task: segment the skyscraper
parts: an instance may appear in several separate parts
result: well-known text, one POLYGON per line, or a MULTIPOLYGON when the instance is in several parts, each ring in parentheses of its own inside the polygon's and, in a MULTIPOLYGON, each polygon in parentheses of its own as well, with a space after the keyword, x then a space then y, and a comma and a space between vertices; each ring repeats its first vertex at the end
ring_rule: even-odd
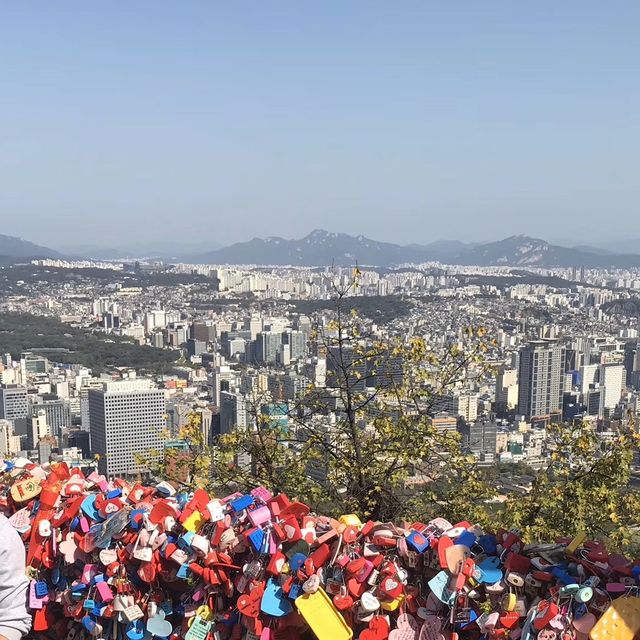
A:
POLYGON ((326 386, 330 388, 337 388, 347 386, 356 392, 363 392, 366 388, 366 360, 350 346, 343 347, 341 351, 338 346, 330 346, 327 351, 327 363, 326 386))
POLYGON ((0 388, 0 419, 4 419, 12 422, 15 435, 27 435, 28 398, 27 389, 25 386, 17 385, 2 385, 0 388))
POLYGON ((26 387, 18 385, 4 385, 0 387, 0 419, 13 420, 27 417, 28 411, 27 391, 26 387))
POLYGON ((223 391, 220 395, 221 399, 220 412, 220 434, 227 434, 232 433, 236 427, 247 427, 249 423, 250 416, 249 416, 246 398, 240 393, 228 391, 223 391))
POLYGON ((282 346, 282 333, 269 331, 261 331, 257 336, 255 343, 255 359, 257 363, 264 364, 276 364, 279 352, 282 346))
POLYGON ((601 364, 599 373, 600 377, 600 386, 604 389, 603 408, 608 409, 614 409, 617 405, 621 398, 624 384, 625 370, 622 363, 609 362, 601 364))
POLYGON ((147 456, 153 451, 161 451, 163 444, 162 432, 165 428, 165 395, 163 390, 154 388, 150 380, 142 379, 134 379, 115 382, 104 383, 103 389, 89 389, 89 405, 91 444, 93 453, 99 455, 99 472, 109 475, 122 475, 136 473, 143 470, 135 459, 136 454, 147 456))
POLYGON ((49 431, 48 435, 50 435, 56 438, 60 438, 64 429, 68 429, 71 425, 71 415, 68 401, 59 398, 55 395, 51 394, 46 394, 41 397, 37 397, 31 405, 31 416, 37 416, 41 410, 44 412, 49 431))
POLYGON ((560 416, 562 408, 563 378, 566 352, 565 347, 555 340, 534 340, 520 350, 518 412, 528 419, 535 418, 548 418, 554 416, 560 416))

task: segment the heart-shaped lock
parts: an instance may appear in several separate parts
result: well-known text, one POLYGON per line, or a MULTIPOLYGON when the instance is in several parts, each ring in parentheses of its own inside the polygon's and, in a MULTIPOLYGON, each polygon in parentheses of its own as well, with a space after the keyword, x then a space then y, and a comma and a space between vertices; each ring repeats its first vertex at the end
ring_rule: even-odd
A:
POLYGON ((443 636, 440 632, 442 626, 440 618, 436 616, 429 616, 422 625, 419 636, 419 640, 442 640, 443 636))
POLYGON ((158 608, 155 616, 151 617, 147 620, 146 627, 147 632, 155 637, 164 638, 169 637, 173 631, 173 625, 165 619, 166 615, 163 609, 158 608))
POLYGON ((118 560, 117 553, 115 549, 105 549, 100 551, 99 556, 100 561, 103 565, 107 566, 118 560))
POLYGON ((545 601, 541 601, 538 605, 537 613, 533 621, 533 628, 539 631, 545 628, 554 617, 559 613, 559 606, 553 602, 545 601))
POLYGON ((18 531, 25 531, 31 526, 30 515, 30 511, 28 508, 24 508, 17 511, 10 516, 9 519, 10 524, 18 531))
POLYGON ((388 623, 383 616, 373 616, 368 625, 368 628, 362 631, 359 636, 359 640, 387 640, 390 636, 390 628, 388 623))
POLYGON ((573 622, 573 626, 577 632, 582 634, 587 635, 595 625, 597 621, 596 617, 593 613, 589 612, 584 615, 578 618, 574 618, 573 622))
POLYGON ((373 612, 377 611, 380 607, 380 602, 370 591, 365 591, 360 598, 360 605, 363 610, 367 612, 373 612))
POLYGON ((499 621, 502 626, 508 629, 512 629, 518 624, 520 617, 518 613, 514 611, 508 611, 500 614, 499 621))
POLYGON ((401 595, 403 591, 403 586, 396 576, 388 576, 382 580, 379 586, 379 590, 380 594, 389 599, 394 599, 401 595))
POLYGON ((145 635, 145 626, 143 620, 135 620, 127 625, 125 633, 127 638, 130 640, 142 640, 145 635))
POLYGON ((313 574, 303 583, 302 588, 305 593, 315 593, 319 589, 320 585, 320 578, 317 574, 313 574))
POLYGON ((396 628, 391 631, 389 635, 389 640, 417 640, 420 634, 420 629, 421 627, 413 616, 409 614, 404 613, 399 615, 396 624, 396 628))
POLYGON ((333 602, 336 608, 340 611, 345 611, 350 609, 353 607, 354 601, 350 595, 346 594, 338 594, 333 597, 333 602))
POLYGON ((264 584, 259 583, 248 593, 240 595, 237 602, 238 611, 249 618, 257 618, 260 612, 260 606, 264 591, 264 584))

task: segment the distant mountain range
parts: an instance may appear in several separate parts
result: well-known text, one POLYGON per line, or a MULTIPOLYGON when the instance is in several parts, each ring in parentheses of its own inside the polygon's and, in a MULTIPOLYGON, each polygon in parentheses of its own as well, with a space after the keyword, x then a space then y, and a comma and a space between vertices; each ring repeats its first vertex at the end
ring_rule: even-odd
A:
MULTIPOLYGON (((572 267, 603 268, 608 267, 627 268, 640 267, 640 255, 633 253, 615 253, 602 248, 588 246, 568 247, 551 244, 543 240, 522 235, 513 236, 496 242, 466 244, 459 241, 437 241, 427 244, 402 245, 372 240, 362 235, 356 236, 319 230, 315 230, 301 239, 286 239, 279 237, 259 238, 204 252, 197 252, 199 247, 183 247, 177 243, 161 247, 169 250, 163 256, 140 249, 129 257, 155 256, 176 261, 217 264, 323 266, 334 264, 342 266, 357 264, 365 266, 391 267, 406 263, 421 263, 433 261, 451 264, 486 266, 539 267, 572 267)), ((15 237, 0 235, 0 264, 35 258, 65 258, 62 253, 15 237)), ((68 255, 82 255, 96 259, 123 258, 130 251, 74 248, 68 255)), ((200 247, 207 246, 203 241, 200 247)))
POLYGON ((26 240, 17 237, 0 234, 0 261, 7 263, 21 259, 50 258, 59 258, 63 257, 61 253, 50 248, 38 245, 26 240))
POLYGON ((405 246, 372 240, 361 235, 353 236, 321 230, 316 230, 300 240, 288 240, 279 237, 257 238, 203 254, 190 256, 190 260, 203 263, 224 264, 297 265, 301 266, 346 265, 358 264, 389 267, 404 263, 416 263, 434 261, 451 264, 488 266, 497 265, 520 267, 561 267, 582 266, 593 268, 610 266, 619 268, 640 267, 640 255, 628 254, 613 254, 600 249, 580 248, 570 248, 553 245, 543 240, 520 235, 489 243, 467 244, 457 241, 437 241, 426 245, 414 244, 405 246))

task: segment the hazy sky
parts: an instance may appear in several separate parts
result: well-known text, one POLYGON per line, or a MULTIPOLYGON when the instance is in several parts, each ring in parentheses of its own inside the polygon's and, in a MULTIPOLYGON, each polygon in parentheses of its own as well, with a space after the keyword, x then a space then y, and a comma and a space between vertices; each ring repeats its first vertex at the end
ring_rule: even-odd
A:
POLYGON ((0 22, 0 231, 54 246, 75 244, 122 245, 145 241, 212 241, 220 244, 259 235, 298 237, 317 227, 394 241, 423 242, 438 238, 493 239, 520 232, 552 239, 586 240, 640 234, 640 2, 611 0, 410 2, 401 1, 243 2, 188 1, 76 2, 2 2, 0 22))

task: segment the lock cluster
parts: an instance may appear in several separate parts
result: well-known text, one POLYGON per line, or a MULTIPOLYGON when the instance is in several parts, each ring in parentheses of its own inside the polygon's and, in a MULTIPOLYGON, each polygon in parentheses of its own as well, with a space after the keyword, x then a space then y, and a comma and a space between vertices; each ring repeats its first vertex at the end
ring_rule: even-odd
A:
POLYGON ((0 508, 26 543, 29 602, 36 637, 108 640, 289 640, 313 638, 320 640, 498 640, 632 640, 640 630, 640 600, 637 589, 640 566, 622 555, 610 554, 602 543, 581 535, 549 544, 525 545, 516 531, 485 531, 467 521, 452 523, 442 518, 402 525, 362 520, 351 513, 335 518, 312 512, 310 506, 263 487, 217 498, 200 489, 191 493, 179 492, 171 483, 142 484, 71 470, 63 463, 45 468, 31 463, 18 467, 6 460, 0 490, 0 508))

